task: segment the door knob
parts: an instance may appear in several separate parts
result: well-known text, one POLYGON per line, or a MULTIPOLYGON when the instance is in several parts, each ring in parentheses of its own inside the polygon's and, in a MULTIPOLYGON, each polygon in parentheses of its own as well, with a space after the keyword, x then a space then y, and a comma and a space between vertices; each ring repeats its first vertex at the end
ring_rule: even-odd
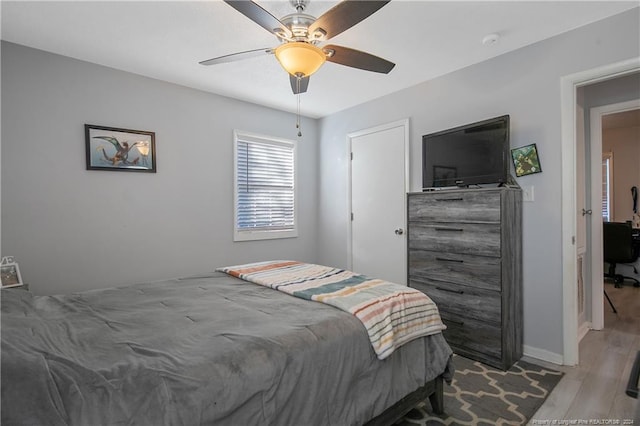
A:
POLYGON ((592 215, 592 209, 585 210, 583 207, 582 212, 582 216, 588 215, 592 215))
POLYGON ((399 228, 394 231, 396 235, 402 235, 404 232, 405 231, 401 228, 399 228))

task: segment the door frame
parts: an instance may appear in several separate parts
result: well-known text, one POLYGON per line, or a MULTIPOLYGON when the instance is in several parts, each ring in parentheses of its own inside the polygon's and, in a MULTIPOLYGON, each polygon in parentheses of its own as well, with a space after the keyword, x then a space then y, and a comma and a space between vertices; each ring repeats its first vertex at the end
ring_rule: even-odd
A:
MULTIPOLYGON (((354 138, 398 127, 403 127, 404 131, 404 146, 405 150, 404 167, 405 176, 404 185, 404 196, 406 205, 406 194, 410 189, 410 158, 409 151, 410 147, 409 128, 409 118, 399 120, 347 134, 346 140, 346 144, 348 164, 347 181, 347 252, 347 268, 352 269, 353 262, 352 239, 352 222, 351 218, 352 210, 352 164, 351 160, 352 142, 354 138)), ((406 232, 406 214, 402 225, 406 232)), ((404 257, 406 264, 406 251, 404 257)))
POLYGON ((590 109, 590 121, 591 175, 591 204, 592 214, 590 219, 591 239, 590 249, 592 262, 591 269, 592 328, 596 330, 604 329, 604 316, 603 293, 604 289, 603 276, 604 272, 603 259, 603 240, 602 217, 602 191, 593 190, 602 186, 602 118, 606 115, 631 110, 640 109, 640 98, 629 101, 595 107, 590 109))
POLYGON ((577 294, 577 251, 575 241, 577 232, 576 179, 576 119, 577 91, 579 87, 621 76, 640 70, 640 56, 631 59, 561 77, 561 154, 562 164, 561 205, 562 211, 561 215, 562 267, 563 321, 563 365, 577 365, 579 360, 578 317, 577 294))

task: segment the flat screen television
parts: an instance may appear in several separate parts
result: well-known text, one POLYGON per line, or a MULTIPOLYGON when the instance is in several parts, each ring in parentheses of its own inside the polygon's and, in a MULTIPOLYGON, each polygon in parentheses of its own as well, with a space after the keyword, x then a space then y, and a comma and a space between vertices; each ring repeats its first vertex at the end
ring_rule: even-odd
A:
POLYGON ((510 171, 509 155, 510 145, 509 137, 510 129, 509 114, 426 135, 422 137, 423 189, 427 189, 447 187, 466 187, 471 185, 490 184, 502 184, 507 183, 510 171))

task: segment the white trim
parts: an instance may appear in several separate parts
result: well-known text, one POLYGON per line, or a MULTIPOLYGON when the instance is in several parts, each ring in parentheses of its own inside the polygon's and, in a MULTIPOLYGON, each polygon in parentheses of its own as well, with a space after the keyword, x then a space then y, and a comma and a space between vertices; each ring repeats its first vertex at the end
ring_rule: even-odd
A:
POLYGON ((593 329, 592 325, 590 322, 586 321, 580 325, 578 332, 578 341, 580 342, 588 332, 592 329, 593 329))
MULTIPOLYGON (((592 211, 591 220, 591 263, 592 317, 593 329, 600 330, 604 328, 604 316, 603 293, 604 289, 603 276, 604 272, 603 259, 602 199, 602 191, 594 188, 602 188, 602 118, 606 115, 640 108, 640 99, 606 105, 590 109, 590 131, 591 163, 591 207, 592 211)), ((613 218, 613 205, 610 212, 613 218)), ((613 160, 611 163, 613 168, 613 160)))
POLYGON ((636 58, 561 77, 561 125, 562 145, 561 149, 562 167, 562 230, 561 234, 562 246, 563 318, 563 351, 562 362, 566 365, 578 365, 578 329, 576 271, 577 256, 575 243, 576 229, 576 136, 575 128, 576 124, 576 91, 579 86, 590 84, 633 72, 640 69, 640 58, 636 58))
POLYGON ((550 362, 555 364, 562 365, 563 363, 563 355, 555 353, 543 349, 532 347, 527 345, 523 345, 523 355, 526 356, 544 361, 550 362))
POLYGON ((233 130, 233 164, 234 170, 233 187, 234 198, 233 207, 234 211, 233 218, 233 242, 275 239, 294 238, 298 236, 298 172, 297 141, 251 133, 238 130, 233 130), (238 230, 237 226, 238 218, 237 205, 238 207, 238 187, 237 183, 238 177, 237 153, 238 140, 275 145, 281 145, 293 148, 294 174, 294 222, 293 227, 280 230, 272 229, 264 230, 238 230))
MULTIPOLYGON (((410 172, 409 168, 410 162, 410 158, 409 151, 410 147, 409 132, 409 119, 405 118, 397 121, 358 131, 347 134, 346 141, 346 157, 348 162, 347 187, 347 269, 352 269, 353 260, 352 245, 352 222, 351 218, 352 210, 352 164, 351 160, 352 144, 352 139, 370 134, 392 129, 398 127, 404 127, 405 162, 404 166, 405 174, 405 186, 404 190, 405 196, 405 206, 406 204, 406 194, 410 187, 410 172)), ((406 218, 405 214, 403 225, 403 229, 407 230, 406 218)), ((406 250, 404 256, 406 265, 406 250)))

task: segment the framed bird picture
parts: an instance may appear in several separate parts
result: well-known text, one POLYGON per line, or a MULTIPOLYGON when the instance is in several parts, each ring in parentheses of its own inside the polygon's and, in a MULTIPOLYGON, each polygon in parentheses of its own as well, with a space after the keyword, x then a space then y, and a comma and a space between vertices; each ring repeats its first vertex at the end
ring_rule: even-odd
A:
POLYGON ((86 170, 131 171, 156 173, 156 166, 155 132, 151 132, 116 128, 85 124, 86 162, 86 170))

